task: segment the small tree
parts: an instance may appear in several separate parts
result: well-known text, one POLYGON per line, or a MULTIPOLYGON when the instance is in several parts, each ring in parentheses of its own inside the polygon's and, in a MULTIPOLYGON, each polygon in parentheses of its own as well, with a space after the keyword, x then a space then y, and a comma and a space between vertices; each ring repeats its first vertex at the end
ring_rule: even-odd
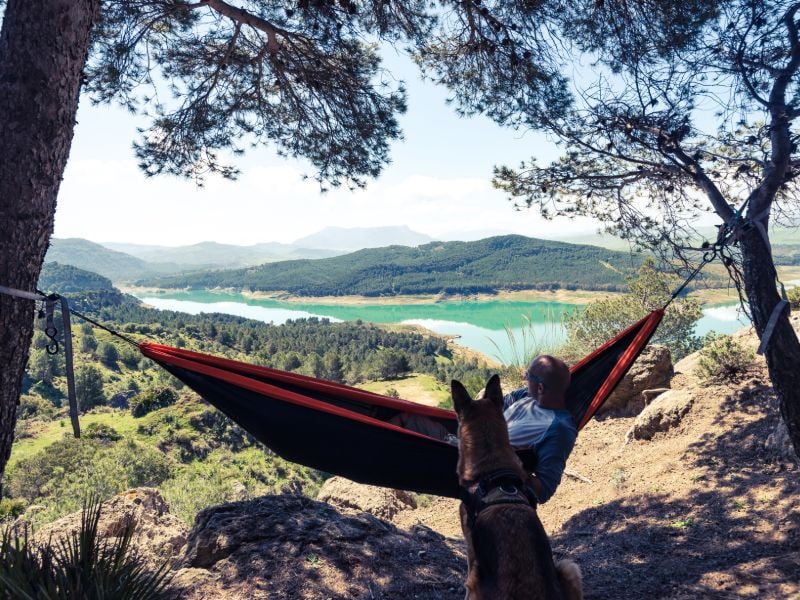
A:
POLYGON ((387 379, 396 378, 410 371, 410 365, 406 353, 389 348, 382 348, 375 354, 374 365, 375 374, 378 378, 387 379))
POLYGON ((100 358, 103 364, 112 369, 116 369, 120 357, 119 352, 114 344, 105 342, 98 347, 100 358))
POLYGON ((75 388, 80 408, 86 410, 99 405, 105 404, 106 400, 103 388, 103 376, 99 369, 91 365, 82 365, 75 370, 75 388))
MULTIPOLYGON (((630 292, 621 296, 592 302, 581 311, 575 313, 567 319, 566 326, 569 344, 582 355, 613 337, 620 331, 654 310, 664 306, 679 283, 679 278, 665 274, 656 270, 654 261, 649 258, 644 261, 636 276, 628 278, 630 292)), ((669 349, 674 361, 698 349, 701 342, 694 332, 694 328, 702 313, 698 302, 690 298, 678 298, 670 304, 660 325, 652 339, 652 343, 663 344, 669 349)))

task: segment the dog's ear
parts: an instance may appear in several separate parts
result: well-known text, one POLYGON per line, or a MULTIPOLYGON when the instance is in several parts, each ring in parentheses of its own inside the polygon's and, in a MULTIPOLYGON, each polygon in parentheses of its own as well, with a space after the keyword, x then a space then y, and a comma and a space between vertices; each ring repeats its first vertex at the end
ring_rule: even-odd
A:
POLYGON ((500 382, 500 378, 498 374, 494 374, 488 381, 485 389, 484 398, 488 398, 493 403, 497 405, 502 409, 504 400, 500 382))
POLYGON ((453 402, 456 412, 460 415, 464 409, 472 403, 472 399, 463 385, 458 380, 451 380, 451 391, 453 402))

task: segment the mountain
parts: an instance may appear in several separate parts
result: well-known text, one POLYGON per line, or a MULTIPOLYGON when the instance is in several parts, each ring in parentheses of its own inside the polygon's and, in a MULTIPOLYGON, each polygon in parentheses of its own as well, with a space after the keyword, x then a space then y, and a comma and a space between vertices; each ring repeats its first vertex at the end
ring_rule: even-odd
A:
POLYGON ((327 227, 315 233, 294 241, 295 246, 320 248, 353 251, 368 248, 376 248, 394 245, 407 246, 416 246, 434 241, 431 237, 414 231, 406 226, 384 226, 386 227, 356 228, 327 227))
POLYGON ((624 273, 640 263, 639 257, 591 246, 570 244, 511 235, 489 238, 473 242, 435 242, 415 247, 395 246, 360 250, 350 254, 326 259, 287 261, 243 269, 197 273, 182 276, 150 278, 138 283, 167 288, 193 288, 197 289, 230 288, 257 291, 283 291, 306 296, 345 295, 379 295, 494 292, 498 290, 555 289, 619 290, 625 287, 624 273))
POLYGON ((115 251, 90 241, 78 238, 72 238, 62 239, 52 238, 44 262, 55 262, 65 265, 71 265, 87 271, 97 273, 114 281, 126 280, 144 277, 170 271, 155 269, 143 260, 122 252, 115 251))
POLYGON ((175 247, 109 242, 102 244, 106 247, 125 252, 148 262, 162 264, 173 264, 183 269, 230 268, 242 267, 283 260, 325 258, 338 255, 343 252, 326 249, 317 249, 273 242, 244 246, 207 242, 175 247))

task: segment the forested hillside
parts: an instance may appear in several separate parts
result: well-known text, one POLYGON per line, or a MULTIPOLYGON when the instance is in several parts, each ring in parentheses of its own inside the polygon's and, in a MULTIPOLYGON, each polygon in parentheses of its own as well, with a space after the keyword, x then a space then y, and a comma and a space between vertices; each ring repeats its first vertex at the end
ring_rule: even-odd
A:
POLYGON ((576 289, 616 291, 625 288, 624 273, 642 262, 637 256, 586 245, 576 245, 512 235, 489 238, 473 242, 435 242, 417 247, 394 246, 375 249, 366 249, 343 256, 319 260, 285 261, 251 268, 146 279, 139 283, 160 287, 206 289, 222 287, 255 291, 286 291, 300 295, 313 296, 354 294, 367 296, 430 293, 492 293, 498 290, 545 289, 576 289))
MULTIPOLYGON (((142 485, 159 487, 177 513, 189 523, 199 509, 211 504, 289 489, 308 492, 324 477, 319 473, 281 460, 161 368, 142 356, 135 347, 104 331, 74 317, 73 338, 76 383, 83 432, 80 440, 69 437, 64 356, 47 353, 48 337, 36 330, 24 379, 15 435, 16 442, 0 500, 0 520, 17 515, 29 506, 38 506, 37 519, 43 522, 79 508, 87 494, 98 494, 102 500, 127 488, 142 485)), ((63 292, 71 306, 136 341, 145 339, 351 384, 397 381, 413 373, 440 386, 454 377, 462 380, 476 393, 483 385, 490 371, 484 364, 458 359, 441 338, 357 322, 334 323, 316 318, 292 321, 278 326, 228 315, 206 314, 196 316, 149 308, 111 286, 106 278, 69 266, 49 264, 39 282, 39 289, 63 292)))

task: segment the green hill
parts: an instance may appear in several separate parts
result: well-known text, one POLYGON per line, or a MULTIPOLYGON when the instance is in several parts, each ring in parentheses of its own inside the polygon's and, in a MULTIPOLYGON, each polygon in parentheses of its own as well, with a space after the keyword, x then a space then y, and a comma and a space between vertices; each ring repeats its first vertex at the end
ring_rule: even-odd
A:
POLYGON ((363 250, 330 259, 285 261, 249 268, 146 279, 138 283, 159 287, 204 289, 223 288, 246 289, 252 291, 286 291, 304 296, 347 295, 354 294, 368 296, 431 293, 492 293, 498 290, 553 289, 619 290, 625 287, 624 273, 641 262, 637 256, 596 247, 543 240, 514 235, 489 238, 473 242, 435 242, 416 247, 395 246, 363 250))
POLYGON ((116 281, 150 276, 159 273, 144 261, 124 253, 111 250, 101 245, 79 238, 57 239, 53 238, 45 258, 45 262, 55 262, 65 265, 70 265, 102 275, 116 281))

